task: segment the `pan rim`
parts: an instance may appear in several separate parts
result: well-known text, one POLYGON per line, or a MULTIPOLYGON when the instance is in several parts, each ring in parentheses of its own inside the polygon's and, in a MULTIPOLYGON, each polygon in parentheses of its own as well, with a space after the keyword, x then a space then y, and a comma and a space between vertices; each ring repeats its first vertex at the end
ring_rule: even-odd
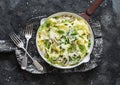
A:
POLYGON ((79 63, 72 66, 67 66, 65 67, 61 66, 57 66, 53 64, 52 64, 46 59, 42 53, 43 52, 40 52, 37 41, 38 41, 38 35, 39 27, 36 34, 36 44, 38 52, 41 56, 43 60, 49 64, 50 65, 57 68, 62 69, 69 69, 74 68, 81 65, 81 64, 86 63, 90 60, 90 55, 92 52, 94 45, 94 34, 92 29, 89 23, 81 16, 71 12, 57 12, 59 13, 55 13, 46 18, 48 19, 55 16, 66 15, 70 15, 74 16, 78 18, 82 18, 89 27, 91 35, 91 45, 89 49, 89 51, 87 55, 88 56, 85 56, 83 60, 79 62, 79 63))

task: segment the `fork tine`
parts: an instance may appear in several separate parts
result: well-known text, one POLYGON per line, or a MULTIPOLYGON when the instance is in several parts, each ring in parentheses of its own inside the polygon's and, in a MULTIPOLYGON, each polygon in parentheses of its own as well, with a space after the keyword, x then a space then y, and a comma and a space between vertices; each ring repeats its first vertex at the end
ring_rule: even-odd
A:
POLYGON ((30 26, 29 24, 28 30, 28 34, 30 34, 30 26))
POLYGON ((19 42, 13 37, 13 39, 16 44, 17 46, 19 42))
POLYGON ((32 28, 33 24, 29 24, 31 25, 27 25, 26 28, 26 34, 32 34, 33 26, 32 28))
POLYGON ((17 43, 17 45, 20 41, 15 33, 13 33, 13 37, 16 41, 17 43))
POLYGON ((15 44, 16 46, 17 44, 17 42, 11 33, 10 35, 9 35, 11 39, 15 44))
POLYGON ((29 34, 30 25, 26 26, 27 30, 26 28, 26 34, 29 34))
POLYGON ((16 41, 17 43, 19 41, 15 34, 13 32, 13 37, 16 41))
POLYGON ((20 38, 14 33, 13 34, 14 37, 18 42, 22 42, 20 38))
POLYGON ((27 32, 28 29, 28 26, 26 26, 25 33, 26 34, 28 34, 28 30, 27 32))

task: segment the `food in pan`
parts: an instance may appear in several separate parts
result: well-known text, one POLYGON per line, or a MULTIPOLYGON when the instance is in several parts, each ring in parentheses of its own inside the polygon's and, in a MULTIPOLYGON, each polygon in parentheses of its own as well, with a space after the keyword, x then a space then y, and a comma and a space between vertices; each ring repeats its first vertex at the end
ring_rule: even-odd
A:
POLYGON ((89 49, 91 45, 91 36, 90 29, 88 25, 84 19, 82 18, 78 18, 74 16, 70 15, 60 15, 62 16, 49 17, 39 29, 38 32, 37 39, 38 47, 41 53, 47 61, 48 62, 53 65, 58 66, 64 67, 76 65, 76 64, 80 63, 89 52, 89 49))

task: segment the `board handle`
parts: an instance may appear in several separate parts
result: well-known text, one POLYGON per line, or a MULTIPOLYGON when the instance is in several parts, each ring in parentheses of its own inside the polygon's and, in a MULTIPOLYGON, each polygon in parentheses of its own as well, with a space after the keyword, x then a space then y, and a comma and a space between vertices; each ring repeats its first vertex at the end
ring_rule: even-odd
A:
POLYGON ((95 0, 95 1, 85 12, 80 14, 85 20, 89 22, 90 18, 90 17, 96 10, 104 0, 95 0))
POLYGON ((0 53, 3 52, 11 52, 16 50, 17 48, 13 45, 15 44, 13 44, 8 40, 0 40, 0 53))
POLYGON ((89 16, 91 16, 96 10, 104 0, 95 0, 95 2, 86 10, 86 14, 89 16))

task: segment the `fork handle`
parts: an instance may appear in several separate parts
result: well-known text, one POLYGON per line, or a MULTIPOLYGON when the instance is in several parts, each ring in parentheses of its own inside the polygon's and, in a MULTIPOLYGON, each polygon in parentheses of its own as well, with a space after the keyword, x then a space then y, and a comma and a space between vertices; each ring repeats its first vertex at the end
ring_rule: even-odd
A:
MULTIPOLYGON (((27 58, 26 51, 23 57, 21 67, 22 69, 26 69, 27 67, 27 58)), ((27 50, 29 39, 27 39, 26 44, 26 50, 27 50)))
POLYGON ((39 63, 38 62, 38 61, 32 58, 30 54, 29 54, 25 48, 22 49, 26 52, 26 53, 31 59, 32 60, 34 65, 39 71, 43 71, 43 66, 39 63))
POLYGON ((38 62, 38 61, 34 59, 33 62, 33 63, 35 66, 39 71, 43 71, 43 66, 39 63, 38 62))

